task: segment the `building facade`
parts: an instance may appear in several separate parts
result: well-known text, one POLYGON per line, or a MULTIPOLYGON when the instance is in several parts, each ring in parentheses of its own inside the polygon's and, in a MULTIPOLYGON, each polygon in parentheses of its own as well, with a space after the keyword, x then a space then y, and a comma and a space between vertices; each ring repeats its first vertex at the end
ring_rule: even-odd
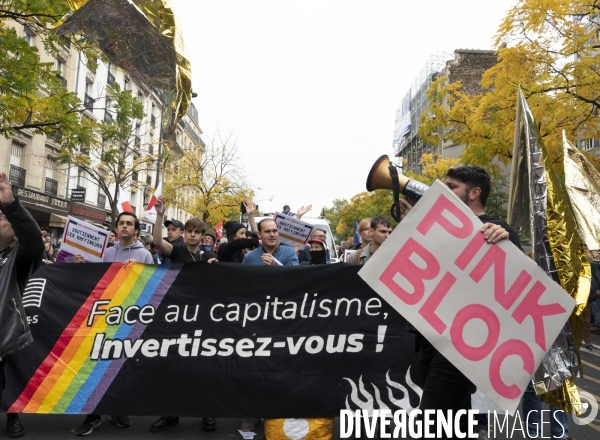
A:
MULTIPOLYGON (((111 211, 107 197, 92 177, 83 169, 75 165, 70 166, 60 165, 53 160, 60 148, 60 138, 52 139, 42 134, 35 134, 30 130, 20 130, 10 139, 0 137, 0 168, 7 173, 15 193, 31 213, 42 229, 48 231, 55 243, 61 237, 67 214, 98 225, 107 226, 111 220, 111 211)), ((41 38, 24 26, 14 23, 6 23, 15 28, 30 45, 37 47, 41 62, 52 63, 67 90, 76 94, 81 101, 83 118, 89 118, 110 123, 116 115, 106 88, 118 84, 122 90, 131 90, 133 95, 142 103, 145 115, 141 120, 136 121, 128 148, 133 150, 132 154, 122 153, 124 166, 141 157, 152 159, 154 165, 132 174, 122 186, 136 214, 141 217, 157 183, 157 164, 160 159, 162 104, 156 92, 131 78, 128 74, 115 66, 98 61, 90 62, 65 38, 54 57, 45 52, 41 38)), ((197 111, 192 104, 177 128, 181 145, 196 150, 200 155, 204 151, 197 111)), ((166 214, 170 218, 177 218, 184 222, 192 215, 184 210, 171 208, 166 214)), ((152 225, 146 222, 143 227, 147 233, 151 233, 152 225)), ((114 183, 108 186, 110 194, 116 194, 114 183)), ((93 157, 90 153, 90 161, 100 162, 100 157, 93 157)))
POLYGON ((454 51, 454 55, 442 52, 432 56, 421 70, 396 112, 394 138, 393 143, 395 156, 398 164, 402 164, 405 171, 409 170, 418 174, 422 171, 421 160, 423 154, 432 153, 439 153, 444 157, 458 158, 465 145, 455 145, 451 141, 443 139, 440 145, 430 145, 424 144, 417 134, 421 116, 429 111, 429 103, 427 97, 427 92, 432 82, 442 76, 446 76, 446 82, 451 83, 461 81, 464 92, 472 96, 483 92, 480 83, 483 73, 497 63, 495 51, 485 50, 469 50, 459 49, 454 51))

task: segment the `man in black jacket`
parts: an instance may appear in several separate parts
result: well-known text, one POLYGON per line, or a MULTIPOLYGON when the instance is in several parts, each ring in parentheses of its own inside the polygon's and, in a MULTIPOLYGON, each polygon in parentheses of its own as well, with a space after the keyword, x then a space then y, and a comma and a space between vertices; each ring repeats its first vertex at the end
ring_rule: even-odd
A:
MULTIPOLYGON (((459 409, 471 410, 471 394, 476 389, 469 379, 439 352, 433 346, 427 339, 418 334, 416 336, 419 354, 418 361, 418 369, 423 392, 419 409, 452 410, 455 415, 459 409)), ((488 243, 496 243, 501 240, 508 239, 521 250, 520 242, 517 234, 506 222, 492 217, 485 212, 486 202, 491 189, 490 177, 484 169, 474 166, 452 168, 448 170, 445 183, 471 210, 483 223, 481 230, 488 243)), ((402 220, 413 207, 405 199, 400 199, 402 220)), ((466 432, 466 417, 461 417, 461 431, 466 432)))
MULTIPOLYGON (((30 214, 14 196, 6 173, 2 172, 0 176, 0 396, 5 383, 4 372, 4 361, 7 356, 25 347, 33 341, 22 303, 22 295, 30 275, 40 266, 44 249, 40 228, 30 214)), ((19 414, 9 413, 7 417, 7 424, 6 429, 10 437, 21 437, 25 432, 19 420, 19 414)))

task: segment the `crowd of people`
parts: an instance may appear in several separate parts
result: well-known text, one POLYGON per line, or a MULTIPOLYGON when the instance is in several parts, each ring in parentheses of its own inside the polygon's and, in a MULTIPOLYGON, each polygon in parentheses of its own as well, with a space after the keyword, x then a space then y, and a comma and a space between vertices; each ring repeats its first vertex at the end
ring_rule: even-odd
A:
MULTIPOLYGON (((116 229, 110 232, 109 247, 102 258, 104 262, 121 263, 125 266, 138 262, 147 264, 182 263, 199 262, 213 264, 218 262, 274 266, 319 265, 331 263, 330 250, 327 245, 327 230, 315 228, 306 248, 288 246, 280 242, 277 222, 269 218, 256 223, 254 217, 256 207, 250 199, 245 204, 249 227, 239 222, 229 221, 224 226, 225 236, 219 240, 214 234, 207 232, 207 225, 202 219, 192 218, 183 223, 175 219, 164 220, 165 198, 159 195, 156 203, 157 217, 156 224, 167 227, 167 236, 163 238, 161 226, 154 228, 151 240, 140 238, 140 221, 133 212, 121 212, 116 219, 116 229)), ((61 259, 46 235, 42 233, 32 217, 13 196, 5 173, 0 173, 0 299, 0 313, 3 318, 2 334, 0 338, 0 360, 31 342, 31 334, 28 329, 12 325, 8 335, 5 331, 5 315, 10 298, 16 299, 17 309, 24 314, 20 298, 30 275, 43 263, 86 263, 82 254, 61 259)), ((415 333, 415 346, 418 353, 418 371, 423 392, 420 409, 453 410, 470 409, 474 385, 425 338, 412 328, 407 329, 415 333)), ((489 244, 507 239, 522 250, 518 236, 507 223, 489 216, 485 211, 486 202, 491 188, 489 175, 481 168, 469 166, 449 169, 445 183, 483 223, 481 230, 489 244)), ((392 233, 392 223, 387 217, 379 216, 360 220, 357 232, 361 239, 359 244, 347 240, 339 247, 345 263, 364 265, 392 233)), ((585 347, 591 350, 596 350, 589 339, 589 333, 600 330, 600 299, 595 296, 600 284, 600 254, 593 250, 587 253, 592 265, 592 292, 585 316, 587 321, 585 347)), ((551 407, 555 414, 551 419, 551 433, 562 438, 568 438, 568 420, 565 413, 551 407)), ((541 405, 531 383, 523 397, 523 411, 541 414, 541 405)), ((75 433, 81 436, 91 434, 102 422, 101 414, 89 414, 75 433)), ((150 432, 160 432, 179 423, 178 415, 164 415, 151 425, 150 432)), ((20 437, 25 431, 17 414, 8 414, 6 429, 10 437, 20 437)), ((528 434, 531 439, 541 437, 539 418, 528 417, 528 434)), ((131 421, 127 415, 111 415, 110 420, 121 428, 130 427, 131 421)), ((248 418, 243 420, 240 429, 251 432, 261 420, 248 418)), ((217 419, 204 416, 201 426, 208 431, 217 429, 217 419)), ((400 202, 400 219, 404 218, 413 207, 403 198, 400 202)), ((311 208, 303 207, 293 214, 286 204, 284 214, 299 218, 311 208)))

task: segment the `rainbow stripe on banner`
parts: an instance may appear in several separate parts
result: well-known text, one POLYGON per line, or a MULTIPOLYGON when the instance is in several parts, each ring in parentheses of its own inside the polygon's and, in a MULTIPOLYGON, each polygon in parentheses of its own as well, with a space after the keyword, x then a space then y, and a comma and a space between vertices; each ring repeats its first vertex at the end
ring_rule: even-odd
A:
POLYGON ((87 320, 94 302, 100 300, 111 300, 106 309, 117 305, 124 308, 134 305, 142 306, 148 304, 157 308, 179 273, 183 265, 151 265, 135 264, 125 268, 119 262, 111 265, 64 331, 52 349, 8 412, 89 414, 93 412, 125 362, 125 358, 114 360, 90 360, 90 352, 96 335, 102 333, 108 338, 130 339, 135 340, 141 336, 146 326, 138 321, 132 325, 123 322, 118 325, 107 325, 104 319, 96 319, 91 327, 87 327, 87 320))

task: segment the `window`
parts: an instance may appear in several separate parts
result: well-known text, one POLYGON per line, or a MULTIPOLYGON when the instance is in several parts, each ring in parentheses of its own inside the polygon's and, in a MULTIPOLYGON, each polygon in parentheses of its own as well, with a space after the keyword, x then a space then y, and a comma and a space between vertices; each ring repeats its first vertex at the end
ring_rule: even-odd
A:
POLYGON ((104 194, 98 193, 97 206, 100 208, 104 209, 106 204, 106 197, 104 194))
POLYGON ((13 140, 11 149, 11 153, 10 164, 21 167, 21 159, 24 155, 24 153, 25 145, 24 145, 13 140))
POLYGON ((81 169, 78 170, 77 183, 77 187, 81 189, 85 189, 86 187, 86 180, 87 182, 86 175, 86 171, 81 169))
POLYGON ((28 28, 24 28, 23 37, 25 39, 29 46, 34 46, 36 45, 35 36, 36 34, 28 28))

